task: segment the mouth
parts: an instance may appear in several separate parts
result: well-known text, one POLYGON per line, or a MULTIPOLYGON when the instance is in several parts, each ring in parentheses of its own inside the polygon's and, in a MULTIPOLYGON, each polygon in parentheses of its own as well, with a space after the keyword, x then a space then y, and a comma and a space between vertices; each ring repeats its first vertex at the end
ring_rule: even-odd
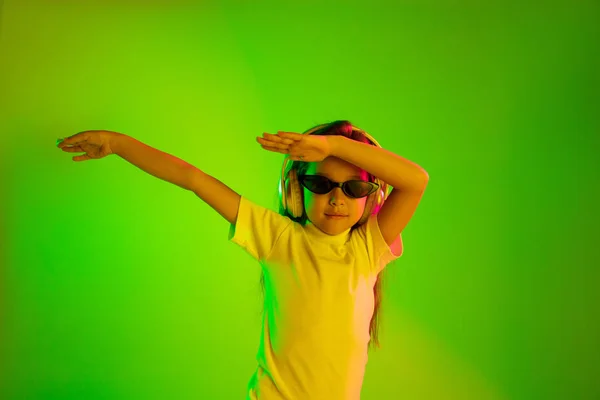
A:
POLYGON ((338 219, 339 219, 347 217, 346 215, 333 215, 325 214, 327 218, 338 219))

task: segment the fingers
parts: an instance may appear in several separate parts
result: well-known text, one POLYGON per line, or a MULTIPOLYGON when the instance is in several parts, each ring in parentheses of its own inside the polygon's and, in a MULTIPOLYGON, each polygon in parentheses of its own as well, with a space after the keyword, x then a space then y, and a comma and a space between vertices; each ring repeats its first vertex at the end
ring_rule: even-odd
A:
POLYGON ((85 151, 80 147, 82 146, 78 145, 77 146, 73 146, 61 147, 61 149, 65 152, 81 152, 85 151))
MULTIPOLYGON (((73 146, 71 147, 64 147, 61 149, 65 152, 84 152, 84 150, 79 146, 73 146)), ((82 155, 72 157, 72 160, 77 162, 78 161, 83 161, 91 159, 91 157, 86 154, 82 155)))
POLYGON ((289 144, 287 145, 294 143, 294 140, 288 138, 284 138, 280 136, 271 134, 264 132, 262 137, 266 140, 269 140, 278 143, 289 144))
POLYGON ((257 137, 257 142, 263 146, 264 147, 280 149, 287 149, 290 145, 270 140, 257 137))
POLYGON ((92 158, 87 155, 79 155, 81 156, 76 156, 72 158, 74 162, 75 160, 76 162, 89 160, 92 158))
POLYGON ((290 132, 278 131, 278 132, 277 136, 285 140, 287 140, 291 142, 300 141, 303 137, 303 135, 298 133, 290 132))
POLYGON ((256 139, 259 144, 264 147, 279 149, 284 150, 288 150, 293 141, 280 139, 275 136, 275 138, 271 138, 275 135, 271 135, 264 138, 257 137, 256 139))
POLYGON ((262 148, 269 151, 282 153, 284 154, 286 154, 290 151, 286 148, 280 148, 263 145, 261 145, 262 148))
POLYGON ((63 148, 65 146, 72 146, 86 141, 88 137, 89 136, 85 133, 88 131, 84 131, 71 136, 66 138, 60 143, 58 145, 59 148, 63 148))
POLYGON ((289 153, 290 149, 286 146, 285 148, 280 148, 273 146, 261 143, 261 147, 265 150, 285 154, 289 153))

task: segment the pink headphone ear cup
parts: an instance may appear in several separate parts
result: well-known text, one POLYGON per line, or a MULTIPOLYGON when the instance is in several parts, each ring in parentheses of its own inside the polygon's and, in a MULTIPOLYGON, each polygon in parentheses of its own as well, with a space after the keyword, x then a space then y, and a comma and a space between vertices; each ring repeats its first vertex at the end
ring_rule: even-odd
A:
POLYGON ((360 225, 364 224, 373 213, 377 213, 381 207, 383 203, 385 194, 383 188, 383 183, 377 179, 374 181, 379 184, 380 188, 375 192, 368 196, 366 202, 364 211, 362 216, 358 223, 360 225))
POLYGON ((360 225, 364 224, 368 219, 372 213, 374 203, 375 199, 375 196, 376 195, 372 194, 367 197, 363 214, 359 220, 358 223, 360 225))

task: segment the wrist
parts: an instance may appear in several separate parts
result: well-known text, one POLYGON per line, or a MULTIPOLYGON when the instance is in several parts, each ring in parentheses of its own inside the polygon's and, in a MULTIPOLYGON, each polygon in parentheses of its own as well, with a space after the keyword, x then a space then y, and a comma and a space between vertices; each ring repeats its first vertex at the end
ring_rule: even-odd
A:
POLYGON ((111 153, 114 154, 119 155, 122 150, 124 142, 128 138, 126 135, 115 132, 113 132, 109 137, 109 148, 111 149, 111 153))
POLYGON ((328 135, 324 137, 326 137, 329 145, 330 151, 330 155, 336 157, 338 156, 338 151, 340 144, 340 143, 345 137, 337 135, 328 135))

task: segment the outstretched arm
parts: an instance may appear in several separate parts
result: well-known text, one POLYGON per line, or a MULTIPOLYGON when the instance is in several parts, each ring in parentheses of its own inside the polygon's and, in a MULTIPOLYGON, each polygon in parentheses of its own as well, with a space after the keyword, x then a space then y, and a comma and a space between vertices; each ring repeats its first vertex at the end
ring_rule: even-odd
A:
POLYGON ((241 196, 220 181, 188 163, 178 158, 151 147, 137 140, 126 135, 120 135, 112 145, 114 153, 146 172, 156 177, 193 192, 226 219, 230 223, 235 224, 241 196))
POLYGON ((111 141, 112 152, 146 172, 158 178, 176 185, 187 190, 191 190, 192 175, 195 167, 178 158, 149 146, 131 137, 124 134, 120 134, 111 141))

